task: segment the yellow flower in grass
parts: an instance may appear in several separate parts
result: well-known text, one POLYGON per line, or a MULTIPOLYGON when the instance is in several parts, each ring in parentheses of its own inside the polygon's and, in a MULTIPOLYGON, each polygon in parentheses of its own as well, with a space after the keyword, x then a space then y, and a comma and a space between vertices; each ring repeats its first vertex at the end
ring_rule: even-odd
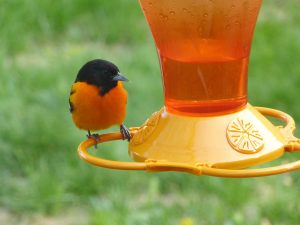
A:
POLYGON ((194 222, 192 218, 189 217, 185 217, 181 219, 180 224, 181 225, 194 225, 194 222))

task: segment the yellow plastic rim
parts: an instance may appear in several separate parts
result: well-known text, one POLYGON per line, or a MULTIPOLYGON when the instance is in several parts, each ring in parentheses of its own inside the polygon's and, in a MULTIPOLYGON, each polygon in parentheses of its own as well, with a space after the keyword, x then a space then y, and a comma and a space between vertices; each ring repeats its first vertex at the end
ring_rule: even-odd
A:
MULTIPOLYGON (((272 167, 255 169, 244 169, 240 170, 215 168, 204 164, 198 164, 192 165, 180 163, 175 163, 161 160, 159 161, 150 159, 143 162, 125 162, 109 160, 93 156, 87 152, 90 147, 100 143, 122 139, 121 133, 118 132, 112 133, 100 135, 99 141, 97 142, 93 139, 88 139, 79 144, 78 153, 81 159, 82 159, 88 163, 99 167, 122 170, 144 170, 150 172, 175 171, 191 173, 197 175, 205 175, 221 177, 243 178, 250 177, 254 177, 274 175, 288 172, 300 169, 300 160, 294 162, 272 167)), ((262 107, 255 107, 261 114, 281 120, 287 124, 283 127, 278 127, 286 140, 285 151, 291 152, 296 151, 300 151, 300 140, 294 137, 293 133, 295 129, 295 122, 291 116, 281 111, 262 107)), ((138 128, 137 128, 131 128, 130 131, 133 136, 138 128)))

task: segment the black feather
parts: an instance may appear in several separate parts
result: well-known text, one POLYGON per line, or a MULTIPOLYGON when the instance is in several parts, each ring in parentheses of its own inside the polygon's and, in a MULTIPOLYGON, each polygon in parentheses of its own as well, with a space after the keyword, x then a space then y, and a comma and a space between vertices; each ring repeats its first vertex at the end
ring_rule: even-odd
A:
MULTIPOLYGON (((74 106, 72 102, 70 101, 70 97, 69 99, 69 111, 72 113, 74 110, 74 106)), ((70 96, 75 93, 75 92, 76 91, 72 90, 71 89, 70 96)))
POLYGON ((79 71, 76 78, 75 82, 84 82, 97 86, 101 91, 98 93, 103 96, 104 95, 117 85, 117 81, 112 80, 119 72, 119 70, 117 66, 112 63, 108 61, 99 59, 95 59, 86 63, 79 71))

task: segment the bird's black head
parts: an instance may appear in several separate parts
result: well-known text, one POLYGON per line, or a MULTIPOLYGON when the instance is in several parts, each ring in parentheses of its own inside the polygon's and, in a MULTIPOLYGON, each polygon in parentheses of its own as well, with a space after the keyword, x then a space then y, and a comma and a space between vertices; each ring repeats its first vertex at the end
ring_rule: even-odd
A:
POLYGON ((112 63, 108 61, 99 59, 95 59, 86 63, 79 71, 76 78, 75 82, 86 82, 86 83, 94 85, 100 88, 100 95, 104 95, 117 85, 118 80, 119 81, 129 81, 122 75, 121 75, 119 70, 117 66, 112 63))

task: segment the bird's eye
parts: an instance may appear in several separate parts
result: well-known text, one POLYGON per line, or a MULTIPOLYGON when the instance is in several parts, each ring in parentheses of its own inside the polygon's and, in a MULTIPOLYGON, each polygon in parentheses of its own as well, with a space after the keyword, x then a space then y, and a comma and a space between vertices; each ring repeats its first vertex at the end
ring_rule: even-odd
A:
POLYGON ((110 72, 106 69, 104 70, 103 71, 104 74, 108 74, 110 72))

